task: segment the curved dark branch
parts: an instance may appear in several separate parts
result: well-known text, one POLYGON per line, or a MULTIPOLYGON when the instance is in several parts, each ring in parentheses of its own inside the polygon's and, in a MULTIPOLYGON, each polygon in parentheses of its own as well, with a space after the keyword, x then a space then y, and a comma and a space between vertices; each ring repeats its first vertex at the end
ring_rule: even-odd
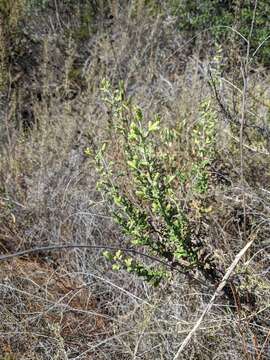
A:
POLYGON ((175 265, 170 264, 154 256, 146 254, 132 248, 122 248, 117 246, 99 245, 91 245, 69 244, 64 245, 54 245, 42 247, 33 248, 16 252, 14 253, 4 255, 0 255, 0 261, 3 261, 18 257, 22 257, 22 256, 40 252, 59 251, 64 250, 81 249, 104 250, 109 250, 116 251, 120 250, 127 253, 132 253, 154 261, 161 264, 166 267, 172 270, 182 274, 194 280, 202 285, 208 285, 203 282, 190 274, 175 267, 175 265))

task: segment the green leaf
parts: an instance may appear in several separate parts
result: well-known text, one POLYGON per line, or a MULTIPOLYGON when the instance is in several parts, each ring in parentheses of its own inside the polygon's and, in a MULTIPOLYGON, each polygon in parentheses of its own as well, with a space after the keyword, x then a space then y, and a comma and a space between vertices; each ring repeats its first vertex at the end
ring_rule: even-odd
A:
POLYGON ((106 251, 103 252, 103 255, 106 259, 110 261, 113 260, 113 254, 110 252, 106 250, 106 251))
POLYGON ((131 268, 133 259, 130 257, 125 259, 125 264, 127 268, 131 268))
POLYGON ((133 159, 128 161, 127 162, 128 166, 133 169, 137 169, 138 165, 138 164, 137 160, 133 159))
POLYGON ((153 132, 159 130, 160 126, 159 128, 160 121, 159 119, 157 120, 153 123, 150 121, 148 125, 148 130, 149 132, 153 132))
POLYGON ((113 270, 118 271, 121 269, 121 265, 117 263, 115 264, 113 264, 112 267, 113 270))
POLYGON ((134 107, 135 113, 135 120, 136 118, 137 122, 141 122, 143 119, 143 114, 141 108, 140 108, 136 106, 134 107))
POLYGON ((121 259, 123 255, 121 250, 118 250, 115 254, 114 259, 116 260, 121 259))

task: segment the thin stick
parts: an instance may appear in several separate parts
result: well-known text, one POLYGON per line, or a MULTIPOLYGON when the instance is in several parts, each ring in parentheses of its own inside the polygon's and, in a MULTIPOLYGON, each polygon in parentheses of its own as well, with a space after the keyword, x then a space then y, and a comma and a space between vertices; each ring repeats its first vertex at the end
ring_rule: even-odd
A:
POLYGON ((187 345, 191 339, 200 326, 206 314, 209 312, 213 305, 217 296, 220 295, 220 294, 227 282, 230 276, 234 270, 240 260, 253 243, 254 239, 251 239, 245 246, 236 256, 233 262, 228 269, 221 281, 217 289, 213 295, 210 301, 205 308, 201 316, 193 328, 189 333, 187 337, 184 340, 176 354, 172 360, 176 360, 180 359, 180 355, 187 345))

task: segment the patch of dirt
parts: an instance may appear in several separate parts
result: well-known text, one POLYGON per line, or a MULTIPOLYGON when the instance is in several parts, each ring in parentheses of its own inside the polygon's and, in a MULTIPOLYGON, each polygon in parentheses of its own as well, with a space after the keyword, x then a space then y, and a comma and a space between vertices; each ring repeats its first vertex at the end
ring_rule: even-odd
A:
POLYGON ((57 354, 59 359, 65 359, 67 355, 73 355, 80 354, 89 348, 88 344, 98 337, 102 338, 108 336, 108 317, 100 312, 97 301, 82 279, 66 273, 65 266, 54 269, 46 264, 33 260, 14 259, 0 264, 0 295, 1 299, 0 308, 0 359, 49 359, 48 348, 53 355, 57 354), (44 349, 45 343, 47 349, 45 354, 44 349))

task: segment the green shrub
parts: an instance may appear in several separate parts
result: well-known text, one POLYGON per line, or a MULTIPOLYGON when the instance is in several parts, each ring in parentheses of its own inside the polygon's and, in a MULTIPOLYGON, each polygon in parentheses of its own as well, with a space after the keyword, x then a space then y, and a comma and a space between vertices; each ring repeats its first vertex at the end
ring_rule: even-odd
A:
MULTIPOLYGON (((170 0, 170 6, 173 14, 178 17, 179 30, 188 32, 192 36, 203 31, 211 35, 213 42, 228 42, 228 48, 231 41, 238 45, 242 43, 244 45, 242 39, 230 30, 224 27, 232 27, 248 39, 252 22, 254 10, 254 1, 248 1, 229 0, 225 1, 215 0, 170 0)), ((256 50, 258 46, 264 42, 257 54, 257 59, 265 65, 269 65, 270 51, 270 39, 265 41, 270 34, 270 3, 266 0, 257 1, 257 6, 252 36, 250 40, 251 48, 251 54, 256 50)), ((245 54, 245 46, 242 46, 243 54, 245 54)))
MULTIPOLYGON (((198 121, 193 130, 191 154, 193 160, 191 166, 181 166, 177 148, 181 135, 176 129, 172 129, 162 126, 161 119, 156 115, 152 121, 146 121, 140 108, 131 104, 124 96, 123 87, 113 91, 108 81, 103 81, 102 88, 104 99, 110 108, 112 113, 110 129, 110 137, 100 148, 95 157, 97 167, 100 177, 98 187, 106 196, 112 207, 113 216, 133 248, 138 248, 148 256, 152 256, 167 264, 172 268, 181 268, 181 271, 188 272, 195 268, 205 269, 211 265, 202 261, 198 254, 200 246, 192 241, 192 224, 194 213, 193 204, 197 204, 196 212, 202 213, 207 210, 204 206, 204 199, 209 189, 209 177, 208 166, 214 158, 216 115, 212 112, 210 102, 206 101, 202 103, 198 121)), ((158 284, 160 280, 170 274, 163 265, 158 267, 148 262, 140 262, 132 257, 126 256, 120 249, 115 253, 105 252, 105 256, 113 262, 113 269, 123 268, 130 272, 134 272, 154 284, 158 284)))

